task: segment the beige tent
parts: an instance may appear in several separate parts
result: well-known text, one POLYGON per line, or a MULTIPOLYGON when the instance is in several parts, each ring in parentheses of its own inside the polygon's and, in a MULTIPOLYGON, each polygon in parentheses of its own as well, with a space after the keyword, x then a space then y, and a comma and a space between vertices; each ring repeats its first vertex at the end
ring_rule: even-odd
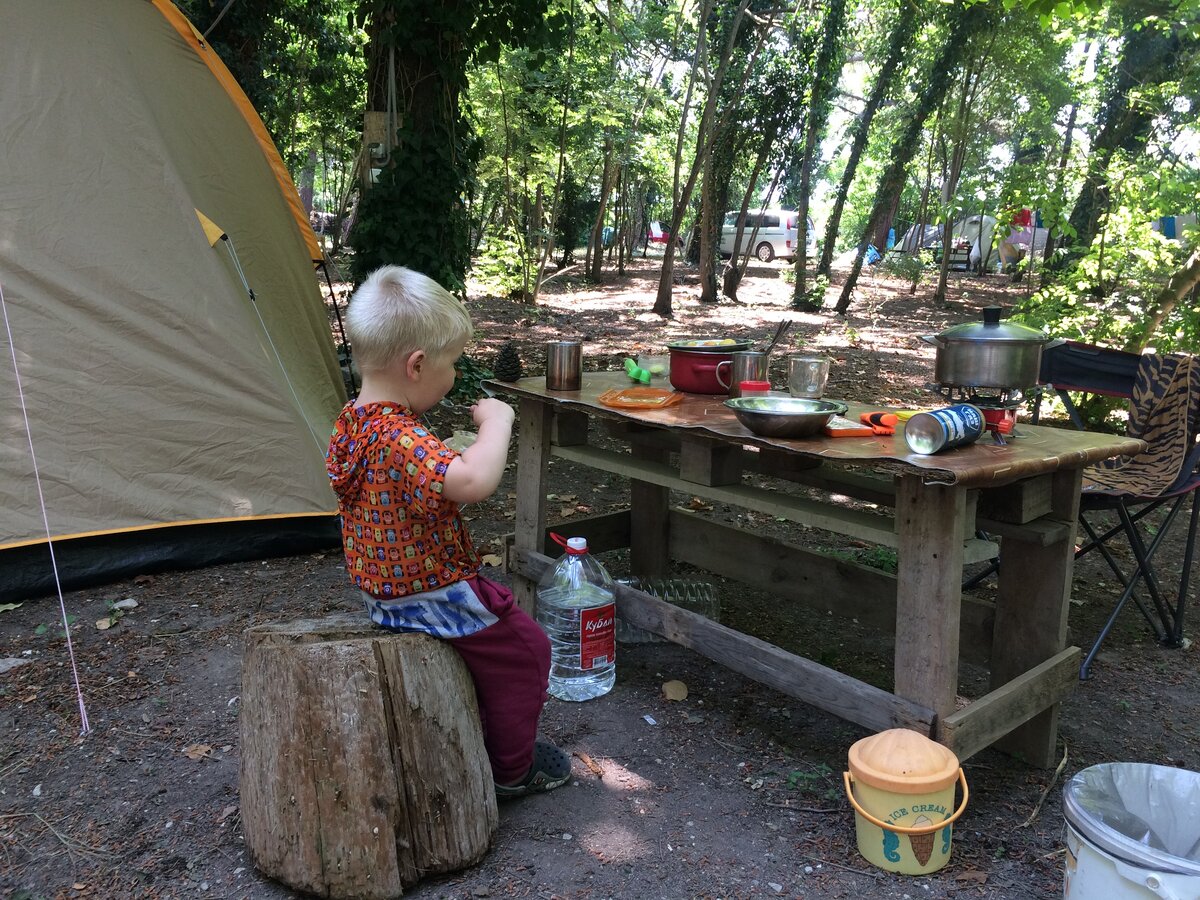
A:
POLYGON ((325 310, 312 269, 317 247, 295 190, 258 117, 214 53, 167 0, 43 0, 0 4, 0 276, 7 330, 0 331, 0 600, 53 589, 47 527, 66 587, 159 568, 291 552, 335 540, 334 501, 323 467, 324 444, 344 393, 325 310))

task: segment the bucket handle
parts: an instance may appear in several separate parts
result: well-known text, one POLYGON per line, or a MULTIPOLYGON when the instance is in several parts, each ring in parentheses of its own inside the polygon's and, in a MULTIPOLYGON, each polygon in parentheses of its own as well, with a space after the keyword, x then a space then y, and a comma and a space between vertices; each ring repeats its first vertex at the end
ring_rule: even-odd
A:
POLYGON ((926 826, 912 827, 887 823, 875 817, 870 813, 863 809, 854 796, 852 789, 853 777, 849 771, 844 771, 843 776, 844 784, 847 796, 855 811, 876 826, 899 834, 916 835, 929 834, 940 830, 954 823, 966 809, 969 793, 964 771, 960 766, 958 773, 958 780, 962 788, 962 801, 956 810, 946 820, 926 826))

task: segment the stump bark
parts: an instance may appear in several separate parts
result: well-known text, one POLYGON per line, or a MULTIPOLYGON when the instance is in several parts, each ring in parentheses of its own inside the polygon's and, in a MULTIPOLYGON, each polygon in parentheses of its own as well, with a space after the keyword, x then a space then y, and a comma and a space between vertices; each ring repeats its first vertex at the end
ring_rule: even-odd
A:
POLYGON ((466 667, 450 646, 428 635, 391 633, 374 627, 358 614, 253 627, 245 632, 241 705, 241 813, 246 845, 257 868, 291 887, 327 898, 393 898, 425 876, 465 868, 483 858, 499 825, 494 786, 482 737, 473 685, 466 667))

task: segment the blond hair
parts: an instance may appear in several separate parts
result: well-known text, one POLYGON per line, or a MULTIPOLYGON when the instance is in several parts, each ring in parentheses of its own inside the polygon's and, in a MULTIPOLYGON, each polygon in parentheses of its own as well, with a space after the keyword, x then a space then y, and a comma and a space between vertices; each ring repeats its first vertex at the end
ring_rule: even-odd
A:
POLYGON ((397 358, 422 349, 431 356, 440 355, 453 346, 466 342, 474 330, 465 306, 434 280, 418 272, 401 266, 385 265, 371 273, 352 296, 346 316, 346 331, 356 360, 362 369, 384 368, 397 358))

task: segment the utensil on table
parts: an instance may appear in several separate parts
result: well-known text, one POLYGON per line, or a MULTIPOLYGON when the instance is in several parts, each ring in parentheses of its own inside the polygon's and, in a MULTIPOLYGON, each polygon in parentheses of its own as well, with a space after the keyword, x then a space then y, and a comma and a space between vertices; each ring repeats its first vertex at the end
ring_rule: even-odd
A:
POLYGON ((731 398, 741 396, 741 383, 748 381, 769 381, 768 373, 769 357, 766 352, 750 351, 739 351, 733 353, 728 361, 719 362, 715 369, 716 379, 728 392, 731 398), (728 372, 728 383, 723 376, 722 371, 727 368, 728 372))
POLYGON ((768 356, 775 347, 791 328, 793 321, 784 319, 780 321, 770 341, 765 349, 761 351, 759 351, 768 356))
POLYGON ((724 403, 745 427, 756 434, 767 437, 798 438, 822 434, 824 427, 834 415, 844 415, 849 408, 842 402, 816 399, 769 396, 732 398, 724 403))
POLYGON ((577 391, 581 389, 582 375, 582 343, 578 341, 552 341, 547 344, 546 386, 548 390, 565 391, 577 391))

